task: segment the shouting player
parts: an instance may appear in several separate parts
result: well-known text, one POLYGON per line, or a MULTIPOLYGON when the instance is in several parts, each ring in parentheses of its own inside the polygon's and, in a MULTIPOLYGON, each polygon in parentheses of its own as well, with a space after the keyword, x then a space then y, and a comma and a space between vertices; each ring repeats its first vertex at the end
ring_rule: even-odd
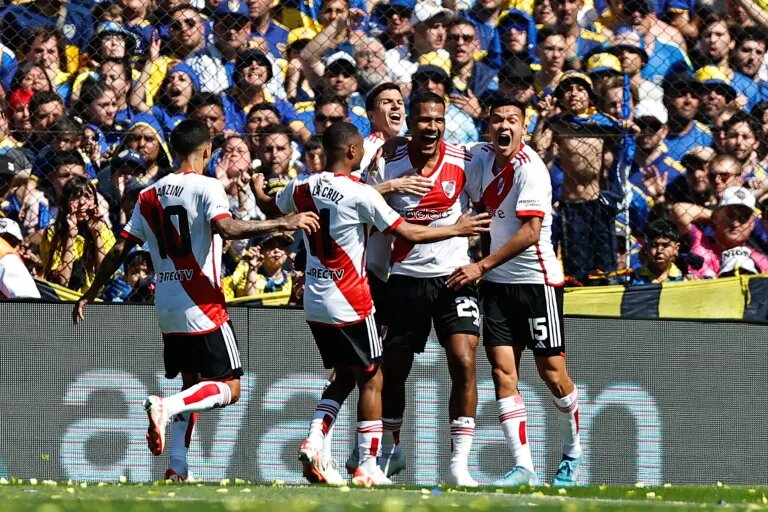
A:
MULTIPOLYGON (((479 334, 479 312, 476 287, 471 283, 456 291, 445 287, 446 278, 457 268, 469 262, 467 239, 456 238, 429 245, 414 244, 402 239, 395 240, 391 258, 391 274, 387 285, 389 299, 398 309, 398 321, 388 324, 383 367, 384 434, 381 466, 390 477, 405 468, 405 457, 399 441, 405 406, 405 384, 411 369, 415 353, 423 353, 433 322, 440 344, 445 348, 452 385, 449 404, 449 412, 452 452, 447 484, 461 486, 477 486, 476 482, 469 473, 468 458, 474 433, 474 420, 477 403, 475 356, 479 334)), ((369 177, 368 184, 383 183, 415 172, 430 181, 430 191, 423 196, 398 192, 387 195, 387 202, 407 220, 423 225, 446 226, 454 224, 462 216, 460 199, 471 159, 469 151, 442 141, 445 128, 445 103, 443 98, 433 93, 422 93, 412 98, 407 120, 413 139, 400 145, 380 172, 369 177)))
MULTIPOLYGON (((390 207, 376 190, 361 183, 351 175, 359 168, 364 154, 362 137, 353 124, 340 122, 331 126, 322 136, 327 165, 326 172, 299 177, 276 196, 276 204, 282 212, 316 212, 320 219, 320 230, 304 240, 308 252, 304 304, 305 314, 325 366, 335 370, 337 386, 330 386, 324 392, 311 422, 309 435, 302 445, 298 455, 304 466, 304 473, 311 481, 320 464, 323 441, 351 387, 356 384, 359 390, 357 436, 359 463, 353 474, 353 483, 360 485, 386 485, 392 483, 377 465, 382 433, 381 372, 379 366, 383 351, 379 325, 376 319, 365 266, 366 243, 371 225, 383 233, 392 233, 411 243, 435 242, 459 236, 470 236, 486 231, 486 216, 472 218, 466 213, 456 222, 444 227, 428 227, 407 222, 390 207)), ((318 471, 313 481, 324 481, 318 471)))
POLYGON ((173 151, 180 164, 177 170, 141 192, 131 218, 118 241, 100 266, 91 287, 75 305, 72 315, 74 323, 84 320, 84 307, 95 299, 99 291, 119 267, 135 245, 147 243, 157 275, 155 309, 164 344, 165 377, 172 379, 182 373, 183 387, 180 393, 164 398, 149 395, 144 404, 149 420, 147 439, 150 451, 159 456, 164 450, 167 423, 172 420, 171 459, 165 478, 184 481, 188 476, 186 453, 198 412, 235 403, 240 395, 240 378, 243 374, 238 347, 225 306, 219 272, 221 268, 222 239, 244 239, 275 229, 290 232, 300 229, 310 232, 320 227, 316 213, 308 212, 263 222, 234 220, 231 215, 226 193, 220 181, 202 175, 210 158, 212 147, 209 129, 199 121, 188 120, 179 123, 170 136, 173 151))
POLYGON ((532 350, 538 373, 552 393, 564 441, 562 460, 553 481, 554 486, 577 485, 576 474, 582 455, 578 429, 578 406, 577 391, 566 369, 563 323, 563 270, 551 243, 552 212, 550 176, 547 167, 533 150, 523 142, 525 111, 524 105, 510 98, 497 98, 491 106, 488 126, 491 143, 472 148, 483 172, 473 175, 467 190, 474 201, 478 201, 492 218, 490 254, 480 261, 458 268, 448 280, 447 285, 458 290, 482 278, 482 300, 484 319, 484 343, 492 371, 501 424, 515 463, 513 469, 493 484, 500 486, 534 485, 538 483, 526 434, 527 417, 524 402, 518 391, 519 366, 522 353, 526 346, 532 350))

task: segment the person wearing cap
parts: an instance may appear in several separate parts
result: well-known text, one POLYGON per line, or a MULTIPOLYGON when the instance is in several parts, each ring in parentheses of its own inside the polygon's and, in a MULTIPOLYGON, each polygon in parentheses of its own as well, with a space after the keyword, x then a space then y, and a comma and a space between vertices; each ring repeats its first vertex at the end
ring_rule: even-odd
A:
POLYGON ((449 58, 448 50, 445 50, 448 26, 453 16, 453 12, 430 2, 418 2, 411 15, 410 21, 413 28, 412 43, 408 45, 402 45, 386 50, 385 61, 393 77, 394 82, 400 86, 405 96, 409 96, 412 78, 418 67, 418 59, 425 54, 432 52, 437 52, 449 58))
MULTIPOLYGON (((364 117, 365 113, 364 106, 365 101, 363 95, 358 91, 360 83, 357 76, 357 64, 352 56, 348 53, 344 51, 339 51, 329 56, 326 60, 324 75, 321 84, 321 89, 329 89, 333 91, 338 95, 346 99, 349 109, 364 117)), ((361 130, 366 136, 371 128, 365 126, 365 130, 361 130)))
POLYGON ((715 124, 716 120, 726 107, 737 99, 737 92, 724 72, 719 68, 715 66, 704 66, 696 71, 694 77, 699 85, 699 95, 701 103, 699 109, 702 119, 711 126, 715 124))
POLYGON ((724 274, 752 273, 757 274, 768 273, 768 257, 749 245, 749 240, 755 227, 755 214, 756 200, 750 189, 734 186, 725 189, 717 207, 712 214, 713 234, 709 234, 697 225, 692 224, 688 233, 692 253, 703 258, 704 263, 700 269, 690 269, 691 274, 699 278, 716 278, 724 274))
POLYGON ((121 23, 111 22, 102 22, 97 24, 95 34, 89 43, 87 52, 93 66, 97 65, 102 59, 109 58, 125 59, 136 55, 140 48, 141 42, 138 36, 134 33, 125 28, 121 23))
POLYGON ((110 221, 114 226, 124 226, 130 217, 121 207, 126 190, 133 178, 143 176, 147 171, 147 164, 143 156, 135 149, 123 148, 110 161, 108 165, 97 175, 97 191, 108 201, 110 221))
MULTIPOLYGON (((40 294, 33 279, 17 251, 23 240, 19 226, 15 221, 5 218, 0 218, 0 299, 40 298, 40 294)), ((3 160, 0 156, 0 180, 3 180, 3 160)))
POLYGON ((615 55, 605 52, 598 52, 591 55, 586 59, 585 70, 592 80, 596 87, 599 87, 602 82, 611 78, 622 75, 622 70, 621 65, 618 59, 615 55))
MULTIPOLYGON (((509 9, 500 16, 497 28, 502 49, 502 63, 506 64, 512 60, 520 60, 527 64, 531 64, 537 60, 535 51, 537 34, 536 23, 528 12, 520 9, 509 9)), ((501 73, 500 76, 507 76, 501 73)))
MULTIPOLYGON (((234 62, 239 51, 243 51, 252 32, 252 24, 249 14, 249 8, 244 0, 224 0, 215 7, 213 18, 213 31, 215 48, 221 53, 217 56, 225 62, 234 62)), ((276 55, 281 55, 275 47, 276 55)), ((284 37, 280 42, 285 43, 284 37)), ((284 50, 284 43, 282 49, 284 50)))
POLYGON ((676 183, 680 183, 679 179, 684 175, 685 169, 680 162, 670 157, 663 141, 668 132, 667 126, 668 114, 662 103, 646 100, 638 103, 635 107, 633 113, 633 121, 640 131, 635 137, 636 144, 633 164, 629 176, 629 181, 636 186, 653 197, 663 201, 667 186, 676 183), (654 187, 653 191, 648 191, 646 183, 649 179, 660 180, 664 186, 654 187))
POLYGON ((243 134, 246 122, 246 113, 257 104, 273 104, 280 114, 280 122, 291 129, 298 140, 305 141, 311 136, 311 132, 299 118, 293 105, 286 100, 272 95, 265 86, 273 77, 272 63, 266 54, 258 50, 249 50, 237 56, 233 80, 235 85, 230 95, 224 95, 223 100, 225 112, 231 112, 231 123, 235 132, 243 134))
POLYGON ((411 23, 411 17, 417 4, 417 0, 391 0, 379 4, 376 9, 375 16, 377 15, 385 20, 385 27, 383 32, 379 36, 381 41, 388 50, 399 46, 409 47, 413 31, 413 27, 411 23))
MULTIPOLYGON (((448 94, 451 90, 453 83, 450 76, 450 60, 443 59, 436 51, 421 57, 419 67, 412 77, 412 96, 425 92, 430 92, 436 94, 442 98, 448 98, 448 94)), ((475 142, 479 141, 479 134, 474 119, 468 114, 449 101, 446 101, 445 120, 443 137, 446 142, 457 144, 475 142)))
POLYGON ((620 28, 611 40, 607 50, 619 59, 620 70, 628 75, 632 83, 637 88, 640 101, 645 100, 663 101, 663 91, 660 86, 642 75, 650 57, 645 49, 645 41, 637 31, 620 28))
POLYGON ((683 272, 675 264, 680 248, 680 237, 674 225, 663 219, 657 219, 646 228, 642 256, 643 266, 633 272, 630 278, 630 285, 634 286, 648 284, 655 284, 669 282, 678 282, 684 280, 683 272))
POLYGON ((269 232, 253 240, 252 245, 247 251, 231 276, 224 279, 222 285, 228 298, 251 297, 255 299, 261 299, 263 304, 273 306, 288 305, 293 287, 292 274, 284 268, 288 258, 288 249, 294 242, 294 238, 290 234, 278 232, 269 232))
POLYGON ((85 52, 93 35, 93 18, 89 10, 91 6, 60 0, 33 0, 32 2, 21 4, 9 2, 4 5, 2 37, 3 42, 14 49, 18 49, 33 30, 39 27, 55 27, 60 24, 62 33, 68 44, 74 46, 81 52, 85 52))
POLYGON ((684 175, 680 176, 674 181, 670 180, 666 188, 666 193, 662 200, 669 204, 680 202, 692 203, 698 205, 711 205, 715 202, 713 191, 708 172, 709 168, 709 162, 716 156, 713 148, 706 146, 698 146, 689 151, 679 160, 685 171, 684 175))
MULTIPOLYGON (((720 14, 710 14, 704 19, 700 46, 700 51, 692 51, 692 57, 696 65, 697 73, 703 68, 713 66, 720 70, 722 77, 717 77, 733 88, 737 96, 741 96, 741 105, 750 109, 762 99, 760 89, 753 79, 735 70, 731 65, 731 55, 737 47, 733 29, 729 23, 728 18, 720 14)), ((709 75, 714 72, 708 71, 709 75)))
POLYGON ((699 93, 701 85, 686 74, 678 74, 665 79, 662 85, 664 93, 664 105, 668 111, 669 117, 668 126, 669 132, 664 141, 667 146, 670 156, 675 159, 680 159, 689 149, 700 146, 711 146, 713 142, 712 134, 708 127, 696 119, 701 101, 699 93))
POLYGON ((451 62, 452 88, 448 91, 451 96, 451 103, 479 123, 482 112, 481 100, 498 89, 499 81, 497 69, 482 61, 477 61, 475 57, 476 52, 480 50, 480 42, 478 35, 477 25, 464 18, 458 17, 451 22, 448 28, 446 48, 450 55, 451 62))
POLYGON ((601 200, 603 176, 619 163, 612 160, 624 128, 618 121, 594 110, 596 97, 591 79, 582 72, 571 70, 563 74, 552 96, 546 97, 540 104, 540 115, 532 139, 532 144, 545 161, 552 161, 553 152, 557 154, 551 170, 556 187, 552 200, 560 202, 560 221, 563 261, 566 274, 577 283, 586 283, 589 275, 599 271, 610 273, 617 269, 616 243, 614 231, 615 205, 609 205, 601 200), (558 103, 563 113, 552 116, 558 103), (557 188, 562 179, 562 190, 557 188))
POLYGON ((482 60, 495 70, 499 69, 502 64, 502 48, 499 31, 497 30, 500 18, 507 3, 500 0, 475 0, 469 9, 457 11, 458 16, 468 20, 474 25, 478 46, 477 60, 482 60))

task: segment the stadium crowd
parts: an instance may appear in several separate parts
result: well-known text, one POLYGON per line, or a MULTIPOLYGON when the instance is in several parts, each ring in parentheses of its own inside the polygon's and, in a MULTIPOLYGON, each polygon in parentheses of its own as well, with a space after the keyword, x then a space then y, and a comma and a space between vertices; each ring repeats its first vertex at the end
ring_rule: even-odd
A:
MULTIPOLYGON (((525 140, 549 165, 556 216, 554 239, 570 285, 639 284, 768 272, 768 115, 768 4, 763 0, 510 0, 387 0, 285 0, 192 0, 119 0, 115 2, 36 0, 7 3, 0 13, 0 281, 20 272, 79 292, 89 288, 96 270, 130 216, 140 190, 173 170, 173 157, 166 140, 172 129, 186 117, 204 121, 215 136, 214 153, 206 174, 224 183, 235 219, 268 219, 261 196, 273 196, 298 174, 322 171, 324 158, 319 136, 336 121, 349 120, 366 136, 396 124, 402 137, 409 135, 404 116, 410 95, 429 90, 447 99, 444 141, 468 145, 484 140, 487 104, 496 95, 512 97, 527 104, 525 140), (405 108, 369 97, 369 90, 388 81, 400 87, 405 108), (25 267, 7 263, 18 254, 25 267)), ((299 237, 273 233, 247 242, 227 242, 222 277, 226 297, 263 297, 268 304, 301 302, 303 258, 299 237)), ((108 301, 150 301, 155 277, 147 251, 136 251, 101 295, 108 301)), ((0 297, 25 296, 25 285, 0 285, 0 297)))

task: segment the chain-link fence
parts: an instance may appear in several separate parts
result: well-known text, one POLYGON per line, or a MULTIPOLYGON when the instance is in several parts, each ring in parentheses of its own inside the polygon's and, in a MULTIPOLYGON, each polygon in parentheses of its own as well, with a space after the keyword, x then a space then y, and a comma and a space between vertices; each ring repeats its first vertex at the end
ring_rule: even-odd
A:
MULTIPOLYGON (((26 0, 3 6, 0 56, 0 182, 3 217, 17 222, 0 221, 1 253, 17 250, 33 275, 76 290, 84 290, 130 214, 139 191, 175 167, 168 145, 169 132, 186 117, 205 121, 214 136, 214 152, 205 172, 223 183, 236 219, 268 218, 259 194, 273 195, 298 173, 321 171, 325 163, 320 136, 332 123, 345 119, 355 124, 375 149, 379 140, 409 136, 407 108, 412 95, 428 91, 445 98, 445 121, 438 134, 446 143, 470 145, 487 141, 488 105, 497 96, 516 98, 526 106, 524 141, 535 149, 549 169, 552 186, 553 242, 570 284, 648 283, 768 272, 768 231, 762 213, 768 194, 768 57, 768 4, 763 0, 510 0, 424 0, 327 0, 317 3, 312 0, 194 0, 190 5, 173 0, 119 0, 115 2, 26 0)), ((301 243, 282 236, 228 245, 222 272, 228 297, 283 291, 281 302, 299 300, 302 264, 301 243)), ((104 295, 109 300, 145 300, 152 288, 151 260, 142 254, 132 258, 104 295)))

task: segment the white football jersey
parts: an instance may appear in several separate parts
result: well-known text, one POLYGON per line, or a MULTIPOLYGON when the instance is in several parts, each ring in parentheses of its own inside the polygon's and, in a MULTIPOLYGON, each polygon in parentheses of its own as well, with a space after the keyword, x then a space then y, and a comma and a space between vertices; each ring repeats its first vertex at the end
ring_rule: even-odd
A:
MULTIPOLYGON (((455 224, 462 214, 461 197, 472 158, 470 151, 440 141, 440 157, 434 169, 423 176, 432 180, 432 189, 423 197, 397 193, 388 194, 386 200, 390 206, 409 222, 417 224, 433 226, 449 226, 455 224)), ((391 257, 391 273, 401 275, 426 278, 449 275, 458 267, 470 263, 468 238, 456 237, 439 242, 427 244, 414 244, 399 238, 395 239, 391 257)), ((404 144, 397 149, 394 155, 378 173, 369 176, 368 183, 374 185, 416 172, 408 154, 408 145, 404 144)))
POLYGON ((231 216, 227 195, 222 185, 217 179, 194 173, 169 174, 141 192, 132 215, 120 236, 140 243, 147 242, 156 274, 155 308, 161 332, 168 334, 202 334, 215 330, 229 319, 220 282, 222 238, 213 232, 212 222, 221 218, 231 216))
POLYGON ((551 241, 552 223, 552 190, 549 171, 535 151, 522 142, 520 149, 498 173, 492 144, 484 144, 472 148, 475 163, 482 169, 470 176, 466 189, 473 201, 482 203, 492 218, 491 229, 491 252, 495 252, 520 230, 522 225, 521 218, 534 216, 542 219, 539 242, 530 247, 517 256, 486 273, 483 279, 494 283, 513 283, 544 284, 559 286, 565 282, 561 263, 557 258, 551 241))
POLYGON ((370 227, 374 226, 380 231, 386 233, 396 228, 403 219, 390 207, 376 190, 359 182, 355 177, 324 172, 295 178, 276 197, 276 205, 283 213, 302 212, 316 212, 320 218, 321 229, 305 239, 307 258, 304 304, 306 317, 309 322, 338 326, 360 322, 372 314, 374 310, 365 264, 366 250, 370 227))
MULTIPOLYGON (((368 270, 384 282, 388 280, 390 261, 390 256, 394 239, 394 235, 373 231, 370 236, 367 250, 366 265, 368 270)), ((383 156, 378 156, 379 151, 386 141, 378 133, 371 133, 364 140, 364 157, 361 164, 361 182, 370 184, 370 179, 378 174, 385 164, 383 156)))

